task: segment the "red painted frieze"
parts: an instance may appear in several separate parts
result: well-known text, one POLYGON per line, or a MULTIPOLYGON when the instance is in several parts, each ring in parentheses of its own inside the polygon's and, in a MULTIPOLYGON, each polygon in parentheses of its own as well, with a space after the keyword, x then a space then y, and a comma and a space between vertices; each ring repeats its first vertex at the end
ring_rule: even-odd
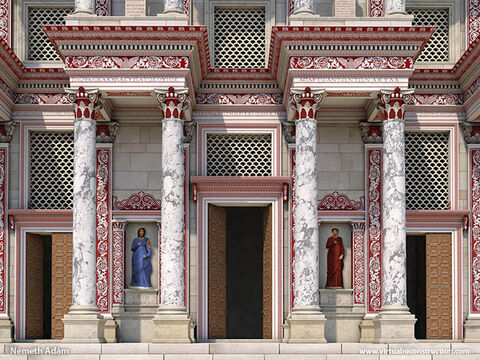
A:
POLYGON ((121 57, 115 56, 65 56, 65 67, 68 69, 185 69, 189 68, 189 58, 186 56, 133 56, 129 57, 125 56, 121 57))
POLYGON ((111 0, 95 0, 95 14, 99 16, 110 16, 111 14, 111 0))
POLYGON ((61 93, 62 94, 54 93, 17 93, 14 98, 14 102, 17 104, 26 105, 30 105, 34 104, 45 105, 69 104, 70 102, 67 94, 61 93))
POLYGON ((364 199, 362 195, 358 201, 350 199, 347 195, 335 191, 335 192, 327 194, 319 201, 318 210, 364 210, 364 199))
POLYGON ((282 105, 282 94, 274 93, 276 94, 217 94, 219 93, 207 94, 200 93, 196 95, 196 103, 199 105, 282 105))
POLYGON ((10 44, 11 34, 11 12, 12 0, 0 0, 0 40, 4 41, 8 44, 10 44))
POLYGON ((418 105, 463 105, 464 101, 463 100, 463 96, 460 94, 413 94, 412 96, 413 100, 413 104, 418 105))
POLYGON ((471 149, 471 193, 470 197, 471 205, 471 284, 471 309, 473 313, 480 313, 480 149, 471 149))
POLYGON ((385 15, 386 0, 368 0, 367 6, 368 8, 368 16, 371 17, 384 17, 385 15))
POLYGON ((112 270, 113 274, 113 305, 122 305, 124 302, 124 287, 125 271, 124 267, 125 261, 124 262, 125 240, 125 231, 126 221, 117 221, 119 220, 113 222, 112 226, 113 232, 112 256, 113 258, 112 270))
POLYGON ((352 254, 353 252, 352 261, 352 271, 353 295, 355 304, 364 304, 365 294, 365 224, 362 220, 361 222, 352 222, 352 254))
POLYGON ((152 195, 141 190, 140 192, 132 194, 126 199, 122 200, 118 200, 118 196, 113 196, 113 210, 161 210, 161 200, 156 198, 152 195))
POLYGON ((467 8, 467 28, 468 44, 470 44, 477 39, 480 33, 480 0, 467 0, 466 6, 467 8))
POLYGON ((382 56, 364 57, 348 57, 302 56, 295 56, 290 58, 290 69, 311 69, 315 70, 332 69, 363 69, 386 70, 409 69, 413 69, 414 60, 413 57, 386 57, 382 56))

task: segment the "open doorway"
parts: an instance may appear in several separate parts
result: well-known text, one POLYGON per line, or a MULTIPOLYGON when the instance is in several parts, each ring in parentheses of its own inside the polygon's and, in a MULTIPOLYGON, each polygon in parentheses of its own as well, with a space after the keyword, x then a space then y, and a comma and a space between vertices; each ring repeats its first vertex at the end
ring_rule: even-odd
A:
POLYGON ((415 334, 415 339, 452 339, 452 246, 450 233, 430 234, 407 235, 407 304, 411 312, 416 317, 415 334))
POLYGON ((63 339, 63 325, 62 318, 68 311, 72 302, 72 233, 26 233, 26 258, 25 279, 26 283, 25 300, 26 319, 25 324, 25 339, 63 339))
POLYGON ((270 205, 266 207, 221 207, 209 204, 208 233, 208 323, 209 339, 270 339, 272 335, 272 210, 270 205))

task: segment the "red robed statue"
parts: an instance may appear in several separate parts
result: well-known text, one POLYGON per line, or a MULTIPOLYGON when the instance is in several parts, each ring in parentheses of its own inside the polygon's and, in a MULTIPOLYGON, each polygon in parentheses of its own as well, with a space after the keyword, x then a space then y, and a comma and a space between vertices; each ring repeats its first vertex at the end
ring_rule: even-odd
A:
POLYGON ((328 249, 327 260, 327 279, 326 288, 343 288, 343 280, 342 273, 343 267, 344 249, 341 237, 338 237, 338 229, 334 228, 332 230, 333 236, 329 237, 326 244, 326 248, 328 249))

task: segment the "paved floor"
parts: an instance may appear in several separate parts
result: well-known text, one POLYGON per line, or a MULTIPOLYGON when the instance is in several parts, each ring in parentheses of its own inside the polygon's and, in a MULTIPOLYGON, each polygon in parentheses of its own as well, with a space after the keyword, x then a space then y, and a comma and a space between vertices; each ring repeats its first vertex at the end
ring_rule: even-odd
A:
POLYGON ((419 342, 411 344, 368 344, 346 343, 310 344, 299 344, 267 343, 259 342, 251 343, 239 342, 235 343, 229 342, 184 344, 159 344, 137 343, 99 344, 66 344, 59 342, 34 342, 24 343, 0 344, 0 359, 32 360, 53 359, 78 360, 114 360, 118 359, 133 360, 302 360, 391 360, 395 359, 430 360, 464 359, 469 360, 480 360, 480 343, 419 342))

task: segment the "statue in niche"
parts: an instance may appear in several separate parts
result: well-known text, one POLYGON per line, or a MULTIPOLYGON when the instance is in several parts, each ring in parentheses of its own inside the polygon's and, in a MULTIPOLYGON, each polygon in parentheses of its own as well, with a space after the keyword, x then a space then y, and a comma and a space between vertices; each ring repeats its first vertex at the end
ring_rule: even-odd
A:
POLYGON ((137 238, 134 239, 131 248, 133 253, 132 256, 132 277, 130 285, 131 287, 152 288, 151 279, 152 270, 151 257, 152 252, 149 240, 145 235, 146 233, 145 228, 139 228, 137 234, 137 238))
POLYGON ((342 274, 343 268, 343 261, 345 252, 343 247, 342 238, 338 236, 338 229, 333 227, 332 232, 333 236, 329 237, 326 244, 326 248, 328 249, 327 260, 327 279, 326 288, 343 288, 343 278, 342 274))

